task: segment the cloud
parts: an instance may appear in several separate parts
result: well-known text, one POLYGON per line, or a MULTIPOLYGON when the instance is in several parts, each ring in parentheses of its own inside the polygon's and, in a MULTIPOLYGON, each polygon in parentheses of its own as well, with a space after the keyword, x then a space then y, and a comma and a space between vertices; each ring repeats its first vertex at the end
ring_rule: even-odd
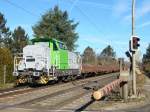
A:
MULTIPOLYGON (((150 1, 148 0, 142 0, 139 6, 138 7, 136 2, 136 7, 135 12, 136 16, 135 14, 136 19, 139 19, 149 14, 150 12, 150 1)), ((123 17, 123 21, 127 22, 131 21, 131 10, 128 14, 123 17)), ((147 23, 143 23, 143 25, 139 25, 143 27, 149 25, 149 22, 145 22, 147 23)))
POLYGON ((75 0, 71 6, 69 13, 70 12, 71 13, 75 5, 76 5, 79 0, 75 0))
POLYGON ((150 43, 142 41, 141 43, 140 41, 140 48, 144 49, 148 49, 147 48, 149 44, 150 43))
POLYGON ((80 40, 85 42, 89 44, 97 44, 110 45, 124 46, 128 46, 128 41, 120 40, 121 41, 117 40, 115 40, 111 39, 113 40, 108 40, 107 38, 107 40, 101 37, 89 36, 79 36, 81 37, 80 40))
POLYGON ((119 39, 121 40, 111 39, 113 38, 109 39, 110 40, 104 38, 100 36, 83 35, 82 35, 80 35, 80 37, 78 41, 78 43, 80 46, 78 47, 78 51, 83 52, 86 47, 88 46, 92 47, 95 51, 96 53, 100 53, 107 45, 111 45, 116 52, 117 56, 126 58, 125 54, 125 50, 126 52, 129 48, 129 45, 128 40, 123 40, 119 39))
POLYGON ((112 11, 112 16, 120 20, 119 21, 119 22, 124 25, 124 23, 127 27, 131 22, 131 0, 115 0, 112 11))
POLYGON ((128 25, 130 21, 131 23, 131 17, 132 17, 130 13, 129 15, 125 15, 123 18, 123 22, 127 23, 128 25))
POLYGON ((99 37, 91 36, 81 36, 80 40, 81 38, 81 41, 83 41, 89 44, 102 44, 107 45, 111 42, 109 42, 99 37))
POLYGON ((128 46, 129 43, 126 41, 112 41, 113 44, 118 45, 124 46, 128 46))
POLYGON ((127 13, 128 12, 130 8, 130 4, 128 3, 131 3, 127 0, 119 0, 116 2, 115 3, 113 7, 112 14, 118 17, 120 17, 127 13))
POLYGON ((143 0, 142 4, 140 5, 141 7, 137 9, 137 17, 139 18, 146 15, 150 13, 150 1, 148 0, 143 0))
POLYGON ((145 27, 150 26, 150 21, 146 21, 148 22, 145 22, 139 25, 138 28, 142 28, 145 27))

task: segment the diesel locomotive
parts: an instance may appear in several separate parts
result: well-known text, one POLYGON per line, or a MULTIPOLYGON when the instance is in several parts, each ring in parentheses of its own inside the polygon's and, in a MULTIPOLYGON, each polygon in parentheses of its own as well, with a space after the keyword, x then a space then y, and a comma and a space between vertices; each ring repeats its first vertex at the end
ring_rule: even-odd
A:
POLYGON ((81 75, 82 64, 82 60, 80 54, 76 52, 73 52, 69 51, 64 43, 55 39, 49 38, 35 38, 31 40, 32 44, 33 45, 26 45, 23 49, 23 53, 19 54, 17 54, 14 58, 14 69, 13 76, 16 77, 16 82, 17 84, 28 83, 32 83, 45 84, 49 82, 50 81, 64 80, 73 79, 81 75))

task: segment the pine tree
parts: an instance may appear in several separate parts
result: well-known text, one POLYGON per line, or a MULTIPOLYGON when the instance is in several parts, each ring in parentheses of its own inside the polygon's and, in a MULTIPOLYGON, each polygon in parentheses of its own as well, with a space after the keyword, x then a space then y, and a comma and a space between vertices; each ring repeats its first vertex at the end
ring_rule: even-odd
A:
POLYGON ((28 44, 28 40, 29 40, 28 36, 25 31, 21 26, 18 26, 14 31, 12 34, 12 44, 13 52, 16 53, 22 53, 23 47, 28 44))
POLYGON ((142 62, 143 64, 144 71, 145 71, 149 73, 150 71, 150 43, 146 51, 146 52, 143 56, 142 62))
POLYGON ((33 25, 33 29, 35 37, 41 38, 43 37, 54 38, 59 40, 65 42, 65 43, 67 46, 69 50, 74 50, 77 45, 74 43, 76 42, 78 38, 78 34, 75 32, 76 26, 77 28, 78 23, 74 23, 74 21, 69 19, 69 17, 67 11, 61 11, 58 6, 55 6, 55 8, 50 10, 44 14, 39 22, 34 26, 33 25))
POLYGON ((103 49, 100 55, 100 56, 105 57, 115 57, 116 55, 116 54, 113 49, 109 44, 107 47, 103 49))
POLYGON ((7 22, 3 14, 1 12, 0 14, 0 82, 2 83, 3 80, 1 79, 3 79, 4 65, 6 65, 6 82, 11 82, 13 79, 12 73, 13 71, 13 59, 11 50, 13 46, 12 45, 12 41, 11 32, 7 26, 6 25, 7 22))
POLYGON ((96 55, 94 51, 91 47, 88 46, 84 51, 82 60, 83 62, 83 64, 96 64, 96 55))
POLYGON ((101 53, 98 55, 97 60, 99 65, 104 65, 116 63, 116 58, 115 60, 116 55, 115 51, 113 49, 109 44, 107 47, 103 49, 101 53))
POLYGON ((146 54, 143 55, 143 64, 148 63, 150 63, 150 43, 146 51, 146 54))
POLYGON ((0 47, 5 47, 6 42, 7 44, 7 39, 9 39, 11 38, 10 35, 11 37, 11 33, 8 27, 6 26, 6 22, 7 22, 3 14, 1 12, 0 15, 0 47))

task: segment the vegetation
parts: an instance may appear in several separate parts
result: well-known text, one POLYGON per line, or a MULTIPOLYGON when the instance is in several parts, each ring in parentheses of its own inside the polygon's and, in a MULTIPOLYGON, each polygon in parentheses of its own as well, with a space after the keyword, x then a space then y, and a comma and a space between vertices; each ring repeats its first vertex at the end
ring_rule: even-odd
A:
MULTIPOLYGON (((78 38, 78 34, 75 32, 76 26, 77 28, 78 23, 74 23, 74 21, 69 19, 68 13, 65 10, 64 12, 60 10, 58 6, 55 7, 55 8, 45 13, 42 17, 42 18, 33 28, 34 33, 36 37, 44 37, 55 38, 64 42, 65 42, 69 50, 74 50, 76 46, 75 42, 76 42, 78 38)), ((14 31, 10 31, 9 27, 7 27, 7 21, 2 13, 0 13, 0 81, 2 84, 3 80, 2 81, 3 77, 4 67, 5 64, 7 68, 6 70, 7 78, 7 82, 11 82, 13 79, 12 75, 13 69, 13 57, 15 53, 21 53, 24 46, 28 44, 29 40, 29 38, 24 29, 20 26, 16 27, 14 31)))
POLYGON ((144 67, 144 71, 148 72, 149 74, 150 72, 150 43, 146 51, 146 52, 143 56, 142 62, 144 67))
POLYGON ((91 47, 88 46, 84 51, 82 59, 84 60, 82 60, 84 64, 96 64, 96 55, 94 51, 91 47))
POLYGON ((100 54, 101 57, 108 57, 115 58, 116 54, 113 49, 109 44, 106 48, 104 48, 100 54))
POLYGON ((74 50, 77 45, 74 43, 76 42, 78 38, 78 34, 75 32, 76 26, 77 28, 78 23, 74 23, 74 21, 69 19, 69 17, 67 11, 64 11, 64 12, 60 10, 58 6, 55 6, 55 8, 51 10, 50 10, 44 14, 39 22, 34 26, 33 25, 33 29, 35 37, 42 38, 42 37, 55 38, 61 41, 65 42, 69 50, 74 50))
POLYGON ((5 43, 7 43, 6 39, 10 38, 11 33, 9 29, 6 25, 6 21, 7 23, 6 19, 5 19, 3 14, 1 12, 0 15, 0 47, 4 47, 5 45, 5 43))
POLYGON ((2 78, 3 80, 4 65, 8 66, 7 67, 7 71, 8 69, 7 74, 8 74, 6 80, 11 81, 12 79, 12 75, 9 73, 13 70, 11 70, 13 66, 12 65, 12 56, 10 50, 7 48, 5 47, 8 45, 6 45, 8 41, 8 37, 9 39, 11 34, 9 30, 9 29, 6 25, 6 19, 5 19, 3 14, 1 12, 0 15, 0 80, 1 78, 0 83, 4 82, 3 81, 2 78))
POLYGON ((115 58, 116 56, 116 54, 113 49, 109 44, 107 47, 102 50, 102 51, 97 57, 98 64, 101 65, 112 64, 117 62, 115 58))
POLYGON ((3 78, 4 70, 4 65, 6 65, 6 82, 12 82, 13 80, 12 72, 13 70, 13 58, 11 53, 9 49, 7 48, 0 48, 0 80, 1 78, 0 82, 3 83, 4 76, 3 78))
MULTIPOLYGON (((33 27, 34 35, 38 38, 46 37, 51 38, 55 38, 64 42, 65 42, 69 50, 74 50, 77 45, 74 43, 76 42, 78 38, 78 34, 75 32, 76 26, 77 28, 78 23, 76 23, 72 20, 70 20, 68 15, 67 11, 61 11, 57 5, 54 9, 50 10, 44 14, 39 22, 34 26, 33 27)), ((13 69, 13 57, 15 53, 19 53, 22 52, 23 47, 28 44, 29 38, 24 29, 20 26, 16 27, 14 31, 10 31, 9 27, 6 26, 7 21, 2 13, 0 13, 0 80, 2 84, 3 80, 4 65, 8 66, 7 67, 6 73, 7 75, 7 82, 11 82, 13 79, 12 75, 13 69)), ((106 62, 112 63, 110 62, 115 61, 115 55, 116 55, 112 47, 110 45, 105 48, 104 48, 102 52, 97 56, 95 52, 92 48, 88 46, 84 51, 83 55, 83 63, 86 64, 100 64, 98 65, 106 64, 106 62)))
POLYGON ((20 26, 18 27, 12 32, 8 29, 10 28, 6 26, 7 21, 6 20, 3 14, 1 12, 0 15, 0 84, 2 84, 3 83, 4 65, 6 65, 6 82, 12 82, 13 80, 12 71, 13 73, 13 59, 14 53, 18 53, 22 52, 23 47, 28 43, 28 38, 27 34, 26 34, 24 29, 20 26))
POLYGON ((116 64, 117 62, 116 58, 115 60, 116 54, 113 49, 109 44, 107 47, 103 49, 101 53, 97 55, 96 54, 92 48, 88 46, 88 47, 84 50, 82 58, 83 60, 83 64, 90 64, 103 65, 112 64, 112 63, 116 64))
POLYGON ((15 53, 18 52, 16 53, 21 53, 24 46, 28 44, 29 39, 27 34, 26 34, 24 29, 20 26, 16 28, 12 34, 12 42, 13 52, 15 53))

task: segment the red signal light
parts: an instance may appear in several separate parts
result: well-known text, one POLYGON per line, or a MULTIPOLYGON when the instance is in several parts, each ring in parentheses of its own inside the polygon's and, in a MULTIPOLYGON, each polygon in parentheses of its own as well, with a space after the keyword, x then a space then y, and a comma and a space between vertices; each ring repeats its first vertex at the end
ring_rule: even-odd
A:
POLYGON ((139 42, 140 40, 141 39, 135 36, 134 35, 131 39, 131 51, 137 51, 137 50, 140 45, 139 42))

